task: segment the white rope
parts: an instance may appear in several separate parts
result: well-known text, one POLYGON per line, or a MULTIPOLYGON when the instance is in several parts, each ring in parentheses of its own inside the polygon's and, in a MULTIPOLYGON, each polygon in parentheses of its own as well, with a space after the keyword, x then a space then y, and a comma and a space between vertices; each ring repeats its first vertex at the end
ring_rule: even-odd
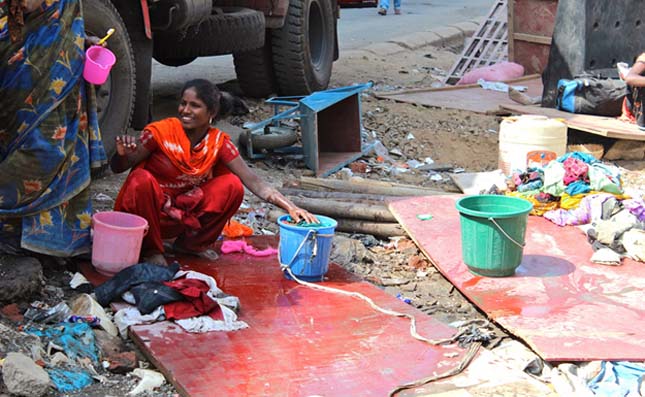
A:
POLYGON ((312 289, 360 299, 366 303, 375 310, 384 314, 396 317, 403 317, 410 320, 410 334, 416 339, 432 345, 443 344, 453 342, 461 333, 456 334, 454 337, 446 339, 436 340, 429 339, 419 334, 416 327, 416 318, 412 315, 383 308, 377 305, 373 300, 366 296, 357 292, 352 292, 325 286, 301 280, 295 276, 289 267, 283 265, 281 270, 287 271, 291 278, 299 284, 306 286, 312 289))

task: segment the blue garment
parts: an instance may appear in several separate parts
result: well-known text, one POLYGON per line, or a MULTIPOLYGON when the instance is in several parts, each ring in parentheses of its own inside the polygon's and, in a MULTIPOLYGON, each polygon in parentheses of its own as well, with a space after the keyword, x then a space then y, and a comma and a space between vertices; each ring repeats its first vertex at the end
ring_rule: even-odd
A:
POLYGON ((566 186, 565 192, 571 196, 575 196, 575 195, 588 193, 592 190, 591 189, 589 184, 583 181, 575 181, 566 186))
POLYGON ((29 250, 55 256, 70 256, 90 251, 91 202, 89 189, 91 168, 105 165, 106 158, 100 135, 93 87, 85 83, 82 77, 85 53, 85 31, 79 0, 48 0, 40 9, 29 14, 25 21, 21 40, 11 42, 7 23, 0 28, 0 117, 3 123, 0 127, 0 241, 29 250))
POLYGON ((589 165, 594 164, 600 162, 592 155, 587 153, 579 152, 570 152, 565 154, 557 159, 558 162, 562 163, 569 158, 573 157, 574 158, 584 162, 589 165))
POLYGON ((645 373, 645 365, 641 363, 635 363, 623 361, 617 362, 611 362, 603 361, 601 364, 601 370, 596 377, 589 381, 588 386, 596 396, 607 397, 640 397, 639 387, 645 373))
MULTIPOLYGON (((389 7, 390 0, 379 0, 379 8, 381 8, 387 10, 389 7)), ((401 8, 401 0, 393 0, 395 10, 401 8)))

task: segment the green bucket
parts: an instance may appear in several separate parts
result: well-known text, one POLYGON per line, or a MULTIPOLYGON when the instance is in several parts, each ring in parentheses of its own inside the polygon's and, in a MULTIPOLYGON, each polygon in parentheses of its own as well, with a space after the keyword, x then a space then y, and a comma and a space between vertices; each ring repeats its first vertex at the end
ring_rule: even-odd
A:
POLYGON ((533 206, 531 202, 520 198, 494 195, 465 196, 457 201, 456 206, 460 214, 462 249, 463 261, 472 273, 483 276, 496 277, 512 276, 522 260, 528 214, 533 206))

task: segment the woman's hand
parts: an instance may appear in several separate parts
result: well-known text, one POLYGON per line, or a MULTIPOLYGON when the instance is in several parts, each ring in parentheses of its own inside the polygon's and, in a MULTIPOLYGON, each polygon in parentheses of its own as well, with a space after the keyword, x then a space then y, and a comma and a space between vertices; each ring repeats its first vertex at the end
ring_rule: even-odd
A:
MULTIPOLYGON (((88 47, 98 45, 101 39, 99 37, 95 36, 86 36, 85 41, 85 46, 88 47)), ((104 42, 100 44, 102 47, 106 47, 107 46, 107 42, 104 42)))
POLYGON ((129 154, 136 152, 137 148, 136 138, 132 136, 128 135, 122 135, 115 138, 116 142, 116 151, 119 156, 126 156, 129 154))
POLYGON ((307 223, 312 223, 317 224, 321 222, 312 214, 306 210, 298 207, 294 207, 288 210, 290 216, 293 221, 297 223, 301 221, 305 221, 307 223))

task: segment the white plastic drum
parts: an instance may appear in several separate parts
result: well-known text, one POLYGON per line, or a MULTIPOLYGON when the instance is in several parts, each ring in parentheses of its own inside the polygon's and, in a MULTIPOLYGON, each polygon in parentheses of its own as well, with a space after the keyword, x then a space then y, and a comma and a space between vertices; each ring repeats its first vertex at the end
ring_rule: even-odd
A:
POLYGON ((504 119, 500 125, 499 138, 499 167, 506 175, 510 175, 513 170, 523 170, 527 168, 528 155, 533 152, 542 152, 546 158, 553 157, 558 157, 565 154, 567 146, 567 126, 561 121, 538 115, 525 115, 517 117, 511 117, 504 119))

